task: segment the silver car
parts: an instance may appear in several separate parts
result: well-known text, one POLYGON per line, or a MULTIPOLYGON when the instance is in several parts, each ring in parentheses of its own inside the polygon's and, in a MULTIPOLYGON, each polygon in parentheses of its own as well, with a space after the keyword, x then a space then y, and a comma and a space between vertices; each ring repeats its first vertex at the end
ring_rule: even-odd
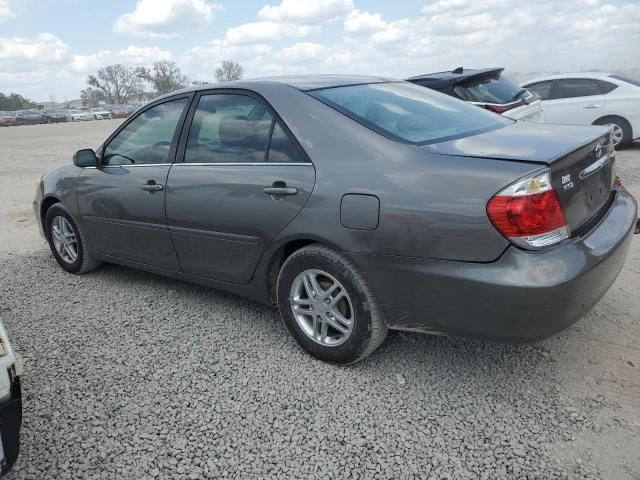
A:
POLYGON ((615 155, 608 127, 575 127, 520 123, 443 94, 410 83, 374 77, 310 76, 206 85, 165 95, 138 110, 96 150, 78 150, 72 164, 51 171, 42 178, 34 203, 35 214, 56 260, 66 272, 86 273, 104 262, 116 263, 233 292, 278 307, 290 332, 307 351, 328 362, 354 363, 372 353, 391 329, 474 336, 509 342, 533 341, 553 334, 577 321, 605 294, 622 268, 637 222, 637 203, 614 174, 615 155))

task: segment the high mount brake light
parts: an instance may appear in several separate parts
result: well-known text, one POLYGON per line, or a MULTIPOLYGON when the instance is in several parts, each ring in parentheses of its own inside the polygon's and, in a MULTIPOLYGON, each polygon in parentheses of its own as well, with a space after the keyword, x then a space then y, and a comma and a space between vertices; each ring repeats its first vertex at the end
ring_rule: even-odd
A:
POLYGON ((555 244, 569 237, 569 230, 565 216, 556 194, 551 184, 549 171, 545 170, 520 180, 504 189, 491 198, 487 205, 487 213, 490 220, 497 230, 516 245, 529 249, 538 249, 555 244))

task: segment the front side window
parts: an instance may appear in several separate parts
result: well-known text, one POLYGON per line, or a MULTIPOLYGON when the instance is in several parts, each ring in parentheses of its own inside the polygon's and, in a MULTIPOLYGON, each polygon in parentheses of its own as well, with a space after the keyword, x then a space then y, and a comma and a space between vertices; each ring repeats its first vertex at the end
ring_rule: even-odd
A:
POLYGON ((554 98, 559 99, 598 95, 601 93, 599 84, 597 80, 587 79, 579 79, 566 79, 558 80, 554 94, 554 98))
POLYGON ((338 87, 310 91, 310 95, 358 122, 379 133, 395 140, 417 144, 427 144, 459 138, 499 128, 513 123, 513 121, 484 109, 435 91, 409 83, 401 82, 391 82, 338 87))
POLYGON ((189 132, 184 161, 188 163, 216 163, 261 162, 265 161, 271 131, 273 116, 264 104, 251 96, 239 94, 211 94, 200 97, 189 132))
POLYGON ((171 145, 182 113, 189 102, 188 97, 159 104, 146 110, 135 118, 116 135, 105 148, 102 159, 102 165, 125 165, 158 164, 172 162, 169 157, 171 145))
POLYGON ((552 81, 543 81, 524 87, 528 90, 538 95, 542 100, 546 100, 550 98, 551 89, 552 87, 552 81))

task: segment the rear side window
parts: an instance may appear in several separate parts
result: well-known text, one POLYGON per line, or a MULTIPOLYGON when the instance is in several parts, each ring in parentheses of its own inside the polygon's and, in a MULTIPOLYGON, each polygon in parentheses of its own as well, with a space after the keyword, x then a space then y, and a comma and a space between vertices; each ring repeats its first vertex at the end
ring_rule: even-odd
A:
POLYGON ((568 98, 597 95, 601 94, 600 86, 598 80, 588 79, 579 79, 565 79, 557 80, 554 94, 554 98, 568 98))
POLYGON ((297 143, 274 116, 263 102, 251 96, 240 94, 210 94, 200 97, 189 132, 184 161, 188 163, 253 163, 266 161, 270 163, 309 163, 297 143))
POLYGON ((546 100, 550 98, 551 89, 552 85, 552 81, 543 81, 526 86, 524 87, 528 90, 540 96, 542 100, 546 100))
POLYGON ((270 136, 273 117, 264 104, 251 96, 236 94, 211 94, 200 97, 191 127, 189 132, 184 161, 191 163, 212 163, 261 162, 265 160, 270 136))
POLYGON ((606 81, 600 80, 599 81, 599 82, 601 93, 606 94, 616 89, 618 86, 612 83, 606 81))
POLYGON ((356 121, 377 132, 394 140, 418 144, 426 144, 458 138, 499 128, 512 123, 513 121, 484 109, 435 91, 414 84, 402 82, 357 85, 322 89, 307 92, 312 96, 356 121))
POLYGON ((504 77, 489 79, 484 79, 458 85, 454 87, 454 93, 463 100, 484 103, 503 104, 512 102, 518 99, 522 93, 522 88, 504 77))
POLYGON ((268 153, 268 162, 275 163, 301 163, 306 162, 306 158, 301 153, 298 149, 296 144, 290 136, 285 131, 277 121, 274 124, 274 125, 268 153))

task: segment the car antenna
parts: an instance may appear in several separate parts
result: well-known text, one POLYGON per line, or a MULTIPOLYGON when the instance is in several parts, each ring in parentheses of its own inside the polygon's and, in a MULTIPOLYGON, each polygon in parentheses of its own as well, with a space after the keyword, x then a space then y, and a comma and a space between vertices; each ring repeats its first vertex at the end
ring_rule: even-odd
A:
POLYGON ((458 67, 452 71, 452 73, 457 74, 462 74, 463 72, 463 67, 458 67))

